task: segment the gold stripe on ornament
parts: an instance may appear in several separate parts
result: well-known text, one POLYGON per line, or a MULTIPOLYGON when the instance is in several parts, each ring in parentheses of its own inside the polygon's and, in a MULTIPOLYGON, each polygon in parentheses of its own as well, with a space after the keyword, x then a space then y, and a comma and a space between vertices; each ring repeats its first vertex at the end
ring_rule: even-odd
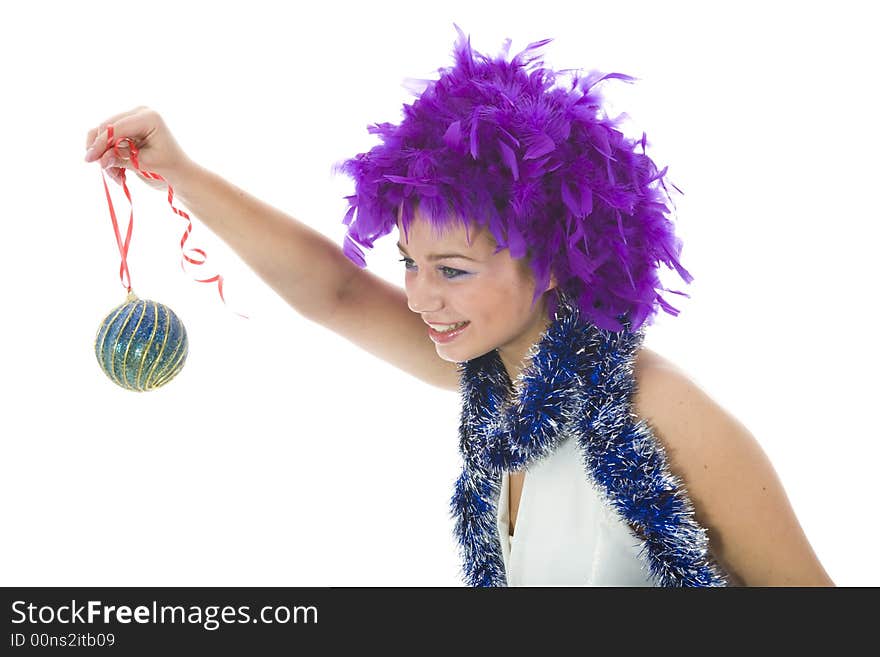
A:
POLYGON ((182 349, 180 355, 178 358, 173 367, 163 378, 158 385, 164 385, 173 378, 181 371, 183 366, 183 362, 186 356, 186 351, 182 349))
POLYGON ((151 349, 157 328, 157 323, 158 311, 156 307, 156 302, 152 302, 154 311, 154 319, 152 331, 149 339, 146 343, 138 368, 135 380, 135 384, 139 390, 144 390, 144 386, 141 381, 141 376, 143 369, 144 363, 151 349))
POLYGON ((132 384, 128 383, 126 366, 127 358, 130 348, 136 337, 138 329, 142 322, 145 313, 146 303, 144 302, 137 302, 134 308, 141 308, 141 303, 143 303, 144 312, 139 316, 137 324, 132 332, 125 349, 122 362, 122 376, 125 382, 125 387, 129 389, 133 388, 132 384))
MULTIPOLYGON (((100 345, 97 345, 97 335, 96 340, 97 353, 99 353, 101 357, 101 366, 106 372, 107 366, 104 356, 104 343, 113 323, 122 312, 126 304, 122 304, 116 308, 116 313, 110 321, 105 323, 105 325, 101 328, 106 327, 106 329, 101 337, 100 345)), ((99 327, 98 335, 100 335, 101 331, 99 327)))
POLYGON ((178 321, 180 328, 180 332, 177 347, 170 361, 170 366, 166 371, 162 373, 159 379, 159 385, 163 385, 179 373, 182 368, 182 363, 187 355, 187 343, 184 337, 183 331, 185 330, 182 324, 178 321))
POLYGON ((177 348, 172 356, 173 364, 169 369, 162 373, 157 383, 158 386, 164 385, 182 369, 181 363, 186 355, 185 344, 181 333, 181 335, 177 345, 177 348))
POLYGON ((163 340, 160 350, 147 375, 145 382, 145 388, 152 389, 156 387, 152 379, 155 371, 162 359, 170 332, 170 310, 166 307, 164 307, 166 320, 163 332, 163 340))
MULTIPOLYGON (((171 367, 173 367, 173 361, 177 356, 182 344, 182 339, 179 337, 174 350, 163 362, 162 365, 156 373, 154 383, 155 387, 159 387, 164 384, 165 376, 171 367)), ((171 325, 173 318, 169 308, 169 325, 167 333, 170 335, 171 331, 171 325)))
MULTIPOLYGON (((115 368, 116 361, 114 360, 117 353, 117 348, 120 342, 119 337, 128 323, 134 311, 135 307, 131 306, 129 312, 122 325, 117 332, 114 342, 111 347, 111 370, 110 372, 115 383, 123 387, 127 387, 116 377, 115 368)), ((124 368, 123 370, 123 376, 124 374, 124 368)))
POLYGON ((182 361, 185 355, 183 352, 181 355, 176 364, 175 362, 174 368, 167 373, 162 380, 159 381, 157 385, 160 386, 165 385, 169 381, 175 377, 182 369, 182 361))

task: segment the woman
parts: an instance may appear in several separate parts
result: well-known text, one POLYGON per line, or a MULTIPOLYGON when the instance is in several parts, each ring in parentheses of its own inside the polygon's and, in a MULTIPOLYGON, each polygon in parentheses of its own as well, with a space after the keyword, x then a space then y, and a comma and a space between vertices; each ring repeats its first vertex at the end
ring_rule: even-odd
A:
MULTIPOLYGON (((424 381, 462 394, 460 445, 464 466, 450 503, 468 585, 556 584, 698 586, 834 586, 810 547, 771 464, 750 432, 670 362, 640 344, 657 307, 678 314, 658 293, 657 264, 663 262, 691 280, 677 259, 682 243, 674 236, 657 183, 664 178, 644 152, 646 140, 629 141, 598 113, 602 105, 594 86, 605 78, 633 79, 618 73, 574 79, 569 90, 552 87, 556 74, 534 65, 534 52, 550 40, 534 43, 510 60, 489 58, 474 52, 459 29, 455 66, 428 83, 399 126, 380 124, 369 130, 381 134, 384 143, 337 166, 355 179, 342 251, 316 231, 257 200, 186 157, 157 113, 143 106, 113 117, 88 133, 86 161, 98 161, 118 183, 133 165, 125 138, 135 143, 140 170, 159 173, 185 203, 298 312, 424 381), (396 227, 405 270, 405 291, 366 271, 361 249, 396 227)), ((164 191, 165 183, 142 175, 143 181, 164 191)))

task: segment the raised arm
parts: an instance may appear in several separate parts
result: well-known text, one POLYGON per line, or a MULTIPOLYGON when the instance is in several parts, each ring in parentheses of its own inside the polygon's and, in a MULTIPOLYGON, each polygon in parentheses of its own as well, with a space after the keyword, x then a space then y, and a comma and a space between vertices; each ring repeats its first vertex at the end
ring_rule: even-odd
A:
POLYGON ((319 232, 257 198, 211 171, 192 163, 178 179, 177 197, 213 232, 232 248, 252 270, 298 312, 316 322, 333 313, 346 282, 358 269, 342 252, 340 247, 319 232))
POLYGON ((214 232, 233 248, 258 275, 303 316, 333 331, 377 357, 429 384, 448 390, 457 390, 459 381, 456 366, 438 356, 420 316, 409 309, 404 290, 353 264, 343 253, 340 247, 317 231, 254 197, 210 171, 194 165, 181 181, 181 199, 214 232))
MULTIPOLYGON (((335 332, 374 355, 432 385, 451 390, 458 387, 457 365, 438 356, 420 316, 409 309, 404 290, 357 266, 346 257, 339 246, 316 230, 262 201, 190 159, 177 144, 161 117, 153 110, 143 106, 110 118, 88 133, 86 161, 97 161, 119 183, 119 167, 134 170, 130 159, 119 160, 108 145, 106 127, 113 124, 115 139, 132 138, 139 149, 139 168, 160 174, 173 187, 176 197, 202 222, 236 252, 251 269, 301 315, 335 332)), ((164 192, 166 184, 142 176, 141 180, 149 186, 164 192)), ((123 158, 127 152, 127 146, 121 149, 123 158)))

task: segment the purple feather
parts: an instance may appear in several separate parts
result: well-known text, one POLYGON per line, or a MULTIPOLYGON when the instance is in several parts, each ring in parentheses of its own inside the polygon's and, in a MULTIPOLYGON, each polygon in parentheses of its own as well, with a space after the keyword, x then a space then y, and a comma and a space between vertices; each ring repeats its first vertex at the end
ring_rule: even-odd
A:
POLYGON ((514 152, 508 145, 501 141, 498 144, 501 151, 502 159, 511 172, 514 180, 519 180, 519 173, 518 164, 514 152))
MULTIPOLYGON (((439 69, 438 80, 418 80, 418 87, 409 84, 416 100, 403 106, 403 119, 397 126, 384 121, 366 127, 382 141, 369 151, 335 164, 332 171, 345 173, 355 180, 355 193, 345 197, 349 205, 342 222, 347 226, 342 252, 362 269, 366 264, 361 247, 372 248, 373 241, 395 229, 399 211, 405 232, 413 218, 415 206, 437 228, 463 223, 467 229, 485 223, 498 245, 497 252, 507 247, 514 258, 532 254, 529 263, 539 283, 547 281, 552 271, 562 290, 577 301, 582 312, 601 328, 621 327, 622 315, 629 314, 631 331, 651 322, 659 308, 675 316, 679 313, 660 296, 659 265, 664 263, 688 283, 694 279, 678 260, 682 245, 666 215, 670 210, 663 197, 671 201, 664 179, 668 167, 659 169, 646 154, 647 134, 635 140, 625 137, 603 110, 598 84, 611 78, 630 83, 638 79, 623 73, 575 70, 553 71, 544 67, 539 51, 553 39, 534 41, 508 61, 509 38, 496 58, 474 51, 460 26, 452 24, 458 34, 453 50, 454 66, 439 69), (562 73, 572 74, 566 85, 562 73)), ((552 318, 552 294, 547 309, 552 318)))

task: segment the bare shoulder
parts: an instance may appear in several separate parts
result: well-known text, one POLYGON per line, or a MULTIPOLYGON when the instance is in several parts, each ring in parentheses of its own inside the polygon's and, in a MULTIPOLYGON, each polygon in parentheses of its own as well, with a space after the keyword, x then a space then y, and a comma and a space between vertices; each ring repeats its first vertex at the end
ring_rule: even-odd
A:
POLYGON ((634 368, 636 391, 633 398, 633 412, 650 426, 665 452, 670 469, 682 482, 693 504, 697 521, 708 530, 711 553, 731 575, 734 583, 750 586, 834 586, 832 581, 818 560, 798 521, 779 477, 758 441, 741 421, 705 391, 679 367, 659 354, 643 347, 637 357, 634 368))
POLYGON ((646 347, 642 346, 637 353, 635 364, 635 373, 638 380, 640 374, 645 373, 649 374, 659 370, 677 369, 673 363, 658 353, 646 347))

